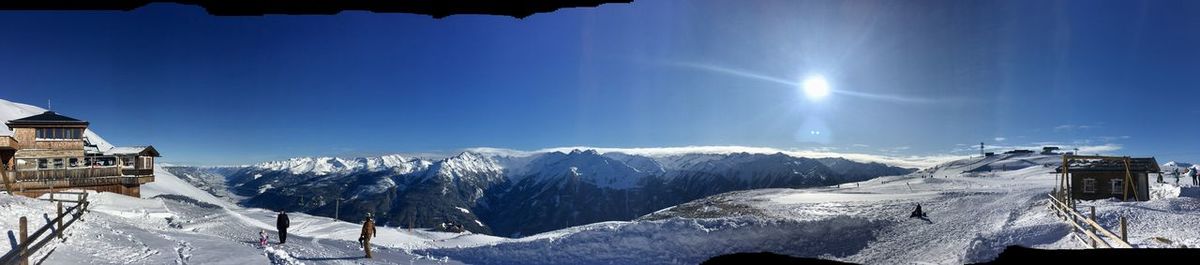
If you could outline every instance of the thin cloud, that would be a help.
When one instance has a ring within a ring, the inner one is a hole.
[[[968,156],[945,154],[941,155],[911,156],[896,156],[839,152],[804,149],[782,149],[766,147],[728,146],[695,146],[673,147],[625,148],[609,148],[582,146],[573,146],[571,147],[562,147],[548,148],[532,151],[525,151],[509,149],[484,147],[465,149],[469,151],[514,156],[519,157],[548,152],[569,152],[575,150],[595,150],[600,153],[606,153],[615,152],[653,157],[664,157],[691,154],[723,154],[738,153],[769,154],[782,153],[793,157],[816,158],[832,158],[839,157],[860,162],[874,162],[903,167],[916,168],[925,168],[951,161],[962,159]],[[904,146],[898,148],[903,150],[910,147]]]
[[[1066,125],[1061,125],[1054,127],[1054,131],[1057,132],[1073,131],[1078,130],[1086,130],[1095,128],[1098,126],[1090,125],[1080,125],[1064,124]]]

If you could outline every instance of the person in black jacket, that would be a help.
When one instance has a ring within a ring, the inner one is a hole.
[[[916,206],[915,210],[910,214],[910,218],[926,218],[927,216],[922,210],[922,209],[919,203]]]
[[[290,221],[287,215],[284,211],[280,211],[277,217],[277,229],[279,233],[280,245],[286,243],[287,235],[287,229],[290,225]]]

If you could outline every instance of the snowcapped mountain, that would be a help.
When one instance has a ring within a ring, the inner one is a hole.
[[[1189,163],[1171,161],[1161,165],[1160,168],[1164,174],[1174,174],[1177,172],[1182,175],[1187,173],[1190,168],[1193,171],[1200,171],[1200,165]]]
[[[614,220],[628,220],[675,204],[718,193],[744,189],[821,186],[862,180],[880,176],[906,174],[914,170],[873,163],[863,163],[837,158],[811,159],[781,154],[676,154],[654,157],[615,152],[603,153],[593,150],[581,150],[521,153],[477,151],[472,150],[439,160],[433,160],[395,155],[362,158],[306,157],[264,163],[242,168],[205,168],[167,167],[175,174],[185,176],[205,176],[201,178],[184,178],[189,181],[223,179],[227,182],[219,186],[212,183],[197,185],[204,187],[227,187],[228,195],[246,206],[297,211],[355,221],[368,211],[374,213],[381,224],[393,226],[433,227],[445,222],[457,223],[472,231],[510,236],[531,234],[575,225]]]
[[[345,173],[363,170],[368,171],[395,170],[399,173],[409,173],[429,166],[428,162],[399,155],[384,155],[386,156],[349,159],[330,157],[309,158],[311,157],[293,158],[288,160],[268,162],[254,165],[255,168],[272,171],[278,171],[287,170],[290,174],[299,175],[305,174],[324,175],[335,173]]]

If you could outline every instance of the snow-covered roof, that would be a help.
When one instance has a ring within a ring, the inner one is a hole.
[[[1088,159],[1071,159],[1068,170],[1073,172],[1080,171],[1126,171],[1126,165],[1123,160],[1110,160]],[[1148,158],[1129,158],[1128,170],[1134,172],[1144,172],[1155,173],[1162,172],[1156,161],[1152,156]],[[1055,168],[1056,173],[1062,172],[1062,167]]]
[[[159,156],[159,153],[151,146],[134,146],[130,147],[114,147],[104,152],[105,155],[133,155],[142,154],[154,156]]]

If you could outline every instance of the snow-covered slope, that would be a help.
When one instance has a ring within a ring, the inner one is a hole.
[[[43,113],[45,109],[30,105],[8,101],[0,98],[0,120],[5,121],[22,118]],[[0,135],[12,135],[12,131],[6,126],[0,126]]]
[[[496,237],[379,227],[377,237],[373,241],[375,259],[361,259],[362,250],[355,244],[360,228],[358,224],[292,212],[289,242],[279,246],[274,227],[276,212],[233,205],[189,185],[169,172],[159,171],[153,184],[143,186],[143,195],[150,198],[136,198],[110,193],[92,193],[89,197],[92,204],[83,221],[76,222],[67,231],[67,241],[54,240],[42,250],[33,255],[34,260],[44,260],[45,264],[340,264],[348,263],[359,264],[456,264],[460,263],[443,257],[437,258],[412,254],[410,249],[481,245],[500,240]],[[17,215],[29,217],[36,228],[39,216],[54,212],[53,204],[35,199],[0,194],[0,205],[7,213],[0,220],[0,229],[16,230]],[[269,231],[271,245],[268,249],[257,248],[257,233],[261,230]],[[0,244],[0,252],[10,250],[10,244]]]
[[[43,113],[47,110],[34,106],[0,99],[0,122],[23,118]],[[94,132],[90,128],[84,131],[84,136],[88,143],[94,144],[101,150],[107,150],[113,148],[113,146]],[[0,136],[7,135],[12,135],[12,131],[6,126],[0,126]]]
[[[765,189],[731,192],[705,198],[659,211],[630,222],[606,222],[574,227],[472,247],[427,249],[417,252],[447,256],[475,264],[553,264],[567,262],[579,264],[695,264],[712,256],[726,253],[768,251],[797,256],[814,257],[869,264],[957,264],[988,261],[994,258],[1008,245],[1061,249],[1086,247],[1071,235],[1071,227],[1048,210],[1046,196],[1054,186],[1053,166],[997,167],[983,175],[967,172],[985,165],[1015,165],[1033,161],[1050,163],[1051,157],[1035,155],[987,159],[972,158],[940,165],[935,169],[903,176],[883,177],[855,183],[807,189]],[[1155,184],[1151,189],[1165,191],[1149,202],[1089,201],[1080,205],[1097,207],[1097,219],[1105,226],[1115,229],[1118,216],[1130,217],[1130,241],[1139,247],[1200,247],[1200,187]],[[929,222],[908,218],[910,212],[919,202],[929,216]]]

